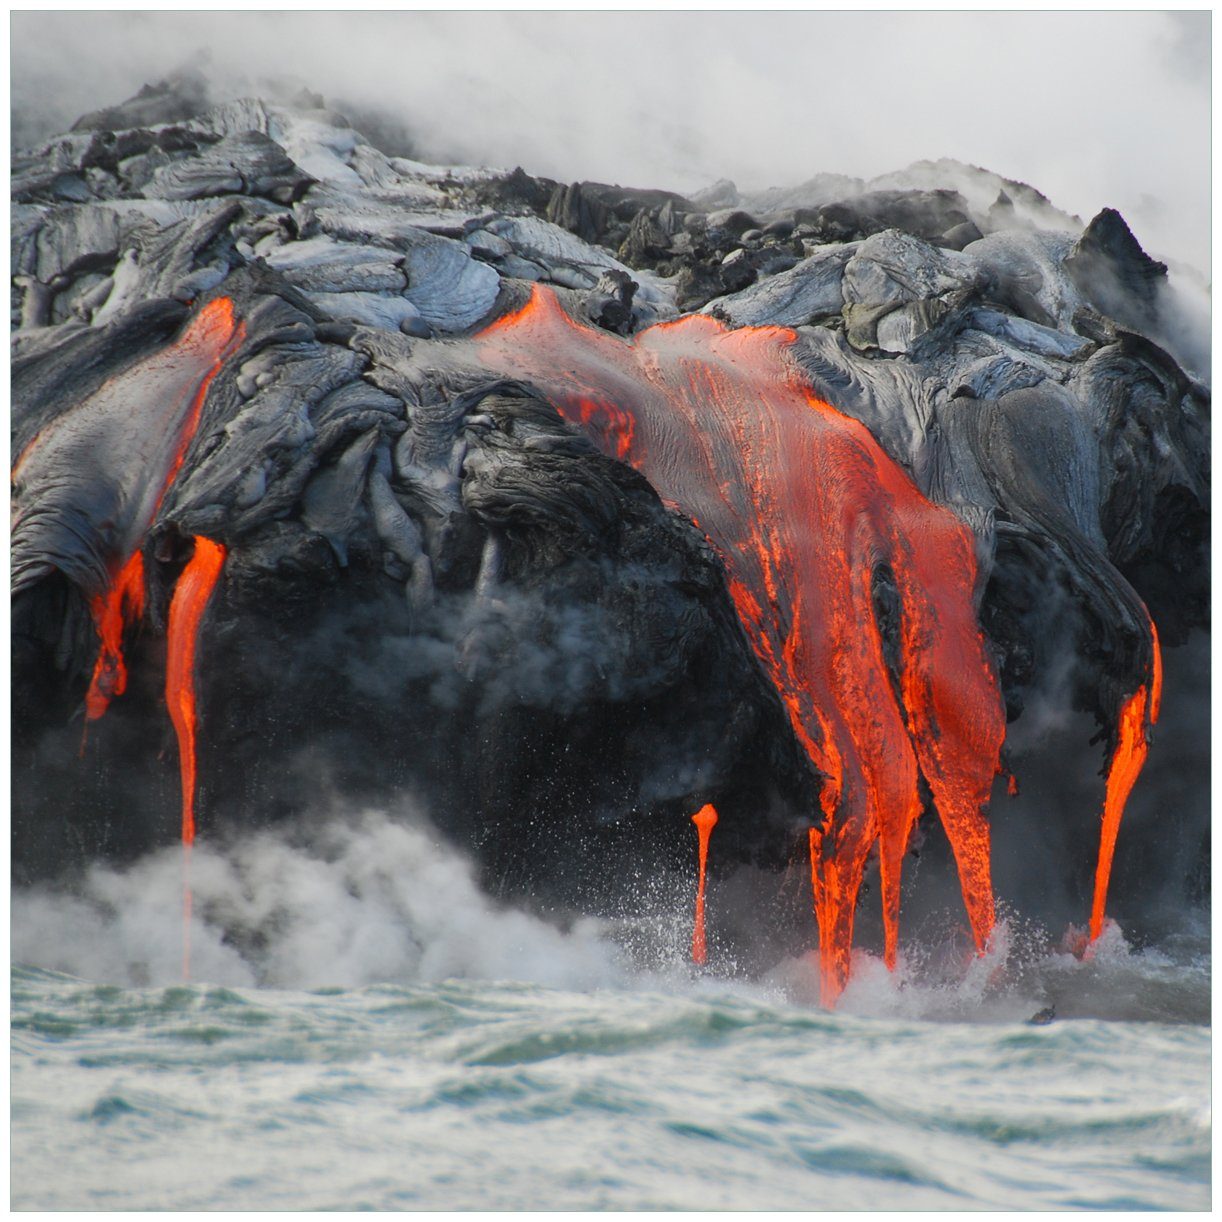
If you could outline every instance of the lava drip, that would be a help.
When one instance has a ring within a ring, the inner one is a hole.
[[[14,518],[12,538],[14,591],[32,584],[57,569],[80,589],[89,603],[99,639],[99,652],[85,700],[86,722],[97,720],[126,688],[127,670],[122,650],[124,631],[142,617],[145,598],[143,548],[196,435],[212,381],[245,339],[246,324],[236,318],[233,300],[221,295],[201,307],[175,341],[116,374],[37,433],[25,447],[12,471]],[[189,847],[195,835],[196,718],[193,676],[195,641],[200,620],[225,558],[223,546],[197,537],[194,553],[175,588],[169,615],[166,696],[180,748],[184,858],[184,975],[190,969],[186,933],[190,912],[190,891],[186,876]]]
[[[197,535],[194,552],[177,582],[170,605],[167,636],[166,703],[178,739],[182,797],[182,842],[189,847],[195,840],[196,741],[197,717],[194,677],[197,638],[201,620],[227,555],[224,546]]]
[[[797,333],[779,326],[728,330],[714,318],[696,315],[651,327],[626,340],[580,324],[565,314],[553,292],[536,285],[527,304],[473,338],[477,358],[485,367],[541,386],[569,422],[584,426],[605,453],[628,461],[702,529],[723,558],[733,603],[756,655],[781,696],[796,738],[825,779],[810,842],[825,1002],[832,1003],[848,979],[856,903],[868,857],[878,845],[887,963],[896,963],[901,863],[921,807],[919,779],[923,774],[953,850],[976,946],[983,952],[994,922],[988,828],[984,815],[1005,732],[1004,705],[974,611],[977,571],[974,535],[952,512],[930,503],[863,425],[814,396],[790,355]],[[893,582],[899,601],[898,675],[889,670],[875,597],[878,580]]]
[[[94,596],[90,601],[90,607],[100,642],[99,653],[85,700],[87,721],[97,720],[104,715],[113,697],[122,695],[126,689],[127,672],[122,645],[125,630],[138,621],[143,614],[145,593],[143,557],[139,550],[129,557],[104,593]]]
[[[707,804],[691,817],[698,831],[698,884],[692,938],[691,958],[695,964],[704,965],[707,959],[707,946],[705,924],[705,896],[707,861],[709,842],[712,830],[718,820],[717,812],[711,804]]]
[[[190,880],[190,852],[195,839],[195,803],[197,768],[196,739],[198,721],[195,688],[195,655],[200,623],[225,561],[225,546],[196,535],[194,551],[178,580],[171,600],[167,634],[166,703],[178,740],[181,784],[181,835],[183,847],[183,980],[190,979],[190,926],[192,907],[192,890]]]
[[[1107,893],[1119,829],[1128,798],[1144,765],[1148,752],[1148,730],[1158,719],[1161,698],[1162,674],[1161,652],[1156,628],[1150,620],[1151,662],[1149,679],[1123,705],[1118,722],[1117,743],[1108,768],[1105,799],[1090,924],[1090,942],[1097,940],[1103,929]]]
[[[202,307],[175,341],[110,378],[92,394],[64,411],[27,443],[12,471],[14,589],[30,583],[56,568],[74,582],[88,600],[99,639],[99,651],[86,697],[86,719],[97,721],[126,686],[127,674],[121,645],[125,629],[142,617],[144,602],[143,548],[158,514],[183,465],[214,378],[245,338],[245,324],[235,317],[233,300],[221,295]]]

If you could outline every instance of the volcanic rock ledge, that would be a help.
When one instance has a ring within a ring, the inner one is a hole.
[[[160,692],[170,597],[199,537],[228,551],[199,639],[200,835],[302,815],[326,789],[353,800],[417,791],[447,832],[474,850],[497,887],[595,911],[615,907],[626,874],[689,868],[688,813],[715,801],[714,871],[745,861],[777,870],[799,857],[825,781],[797,740],[778,693],[744,633],[721,556],[681,506],[664,503],[643,476],[569,423],[540,385],[488,369],[467,340],[546,290],[576,324],[626,338],[695,310],[726,327],[790,327],[790,357],[818,398],[864,426],[925,497],[971,528],[979,571],[978,614],[1011,720],[1037,692],[1091,714],[1114,750],[1123,708],[1155,666],[1147,607],[1166,646],[1207,624],[1208,389],[1176,361],[1163,267],[1146,257],[1118,214],[1106,210],[1083,228],[1028,188],[967,167],[925,163],[872,185],[825,175],[793,191],[746,198],[725,182],[699,198],[420,162],[384,155],[334,111],[244,99],[217,105],[166,86],[81,121],[76,130],[15,158],[12,186],[14,543],[14,874],[21,880],[58,873],[101,852],[127,858],[176,836],[177,779],[158,755],[170,740]],[[100,651],[96,608],[133,550],[142,556],[146,604],[122,635],[128,683],[81,739],[83,703]],[[224,343],[196,350],[183,387],[212,370],[177,460],[154,452],[200,314],[224,299],[241,325]],[[885,567],[877,572],[876,614],[889,660],[900,637]],[[1077,872],[1092,870],[1098,810],[1082,810]],[[135,509],[155,467],[162,494],[144,518]],[[788,900],[775,925],[809,908],[809,894]]]

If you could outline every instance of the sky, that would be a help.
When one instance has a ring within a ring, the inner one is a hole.
[[[267,78],[298,79],[335,103],[385,111],[411,129],[425,157],[510,166],[564,180],[590,179],[692,191],[727,176],[745,190],[798,183],[821,171],[869,177],[927,158],[952,157],[1033,184],[1062,208],[1086,220],[1104,206],[1119,208],[1150,253],[1208,270],[1210,247],[1210,14],[1206,12],[518,12],[12,12],[11,75],[14,108],[36,115],[46,133],[65,128],[82,112],[117,102],[202,54],[227,91],[249,92]]]

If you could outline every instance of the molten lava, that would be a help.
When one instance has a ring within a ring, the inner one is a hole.
[[[200,309],[176,341],[118,374],[39,432],[23,451],[12,473],[15,500],[22,506],[14,523],[14,546],[37,558],[18,565],[18,581],[36,580],[43,568],[58,567],[75,582],[88,599],[101,645],[85,701],[87,722],[100,718],[126,686],[127,670],[122,650],[124,631],[142,617],[145,602],[143,548],[158,514],[181,469],[197,429],[213,379],[245,339],[246,325],[235,317],[232,299],[219,296]],[[182,840],[187,851],[195,837],[196,732],[194,665],[198,626],[225,559],[223,546],[197,536],[193,555],[177,582],[169,610],[166,700],[179,743],[182,790]],[[186,876],[189,854],[184,852],[184,974],[189,972],[190,891]],[[92,472],[91,480],[65,481],[64,472]],[[61,519],[89,527],[65,532],[54,525]]]
[[[207,538],[196,536],[194,553],[177,582],[170,606],[167,637],[166,704],[178,738],[182,796],[182,838],[184,845],[191,845],[195,838],[194,804],[196,779],[196,743],[197,721],[194,675],[197,637],[201,620],[224,563],[227,549]]]
[[[1124,704],[1119,719],[1117,744],[1109,765],[1090,925],[1090,941],[1098,940],[1103,928],[1107,893],[1120,824],[1127,801],[1148,755],[1148,728],[1157,722],[1161,698],[1162,678],[1161,652],[1156,628],[1151,620],[1151,672],[1148,685],[1141,686]]]
[[[570,320],[551,291],[536,285],[526,306],[492,325],[472,340],[483,365],[540,386],[571,423],[585,426],[606,454],[626,460],[703,529],[723,558],[736,611],[757,656],[782,697],[795,735],[825,779],[817,825],[811,829],[812,871],[826,1002],[834,1000],[848,977],[855,908],[868,855],[878,845],[887,963],[896,962],[901,863],[921,807],[919,776],[924,776],[951,844],[976,945],[983,950],[994,922],[986,806],[1004,735],[1004,706],[973,608],[977,570],[973,534],[951,512],[930,503],[863,425],[814,396],[789,354],[797,334],[779,326],[728,330],[712,318],[697,315],[654,326],[626,340]],[[891,583],[899,598],[898,675],[889,672],[875,596],[879,582]]]
[[[207,303],[192,322],[187,331],[174,347],[183,349],[192,348],[205,354],[213,354],[212,362],[199,384],[187,414],[179,429],[177,446],[154,510],[155,514],[182,467],[188,447],[196,432],[211,383],[226,361],[243,342],[246,332],[245,323],[236,319],[232,299],[221,296]]]
[[[15,501],[20,505],[14,524],[14,550],[20,552],[26,540],[36,540],[31,550],[47,556],[42,565],[59,567],[76,582],[89,601],[99,640],[99,653],[86,698],[86,720],[100,719],[113,697],[124,693],[127,675],[121,644],[125,629],[142,617],[144,602],[143,546],[160,508],[177,477],[196,431],[212,380],[245,338],[245,324],[235,318],[233,300],[220,296],[202,307],[176,341],[118,374],[40,431],[24,449],[12,471]],[[65,480],[64,473],[93,472],[91,480]],[[75,524],[70,531],[48,529],[48,524],[62,520]],[[75,523],[88,523],[88,533]]]
[[[707,957],[707,947],[705,925],[705,892],[708,849],[711,832],[718,819],[717,812],[711,804],[707,804],[691,817],[698,831],[698,883],[692,939],[692,961],[699,965],[705,964]]]
[[[195,656],[200,623],[225,561],[226,548],[204,537],[196,536],[194,553],[176,583],[168,618],[167,641],[166,704],[178,739],[181,783],[181,833],[183,848],[183,980],[190,979],[190,927],[192,904],[190,877],[190,851],[195,839],[195,802],[197,767],[196,740],[198,722],[195,689]]]
[[[100,641],[100,649],[86,698],[86,720],[95,720],[103,716],[112,698],[123,694],[126,688],[127,672],[122,647],[124,631],[142,617],[144,605],[144,574],[142,553],[136,550],[121,568],[112,585],[103,593],[90,600],[90,607]]]

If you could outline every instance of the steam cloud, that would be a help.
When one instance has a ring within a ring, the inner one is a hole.
[[[223,94],[307,85],[333,104],[384,114],[408,128],[421,156],[513,167],[568,180],[587,178],[692,191],[728,175],[744,190],[796,183],[821,170],[871,178],[923,158],[953,157],[1031,183],[1084,220],[1106,205],[1119,208],[1152,254],[1208,268],[1210,235],[1209,146],[1210,16],[1207,12],[845,13],[533,13],[523,12],[295,13],[19,12],[12,14],[12,89],[17,143],[64,128],[83,112],[119,101],[188,62],[205,66]]]
[[[636,951],[611,923],[585,918],[563,931],[533,915],[498,905],[480,891],[466,859],[440,842],[418,813],[367,811],[353,815],[332,814],[307,840],[272,832],[253,833],[226,845],[200,843],[193,851],[192,980],[231,987],[354,988],[375,984],[423,985],[452,979],[505,980],[569,989],[638,988],[676,992],[734,993],[771,1002],[815,1003],[818,973],[813,956],[783,961],[762,979],[693,978],[685,964],[691,895],[673,896],[650,925],[635,931]],[[1021,921],[1002,919],[989,955],[973,962],[962,946],[909,947],[894,975],[876,957],[857,951],[857,968],[840,1007],[850,1014],[947,1020],[1019,1021],[1051,1003],[1061,1016],[1207,1023],[1210,1003],[1208,958],[1199,954],[1203,939],[1172,957],[1153,949],[1135,952],[1112,924],[1087,963],[1050,947],[1046,933]],[[181,983],[181,852],[176,846],[153,853],[124,869],[94,864],[72,893],[46,886],[18,889],[12,896],[12,960],[92,980],[140,987]]]
[[[619,953],[594,920],[580,921],[566,933],[525,912],[500,908],[479,890],[468,862],[438,840],[422,821],[406,822],[372,810],[355,817],[329,820],[307,840],[268,833],[250,835],[224,847],[201,842],[193,851],[190,870],[193,905],[191,952],[193,978],[230,986],[355,987],[379,981],[433,982],[453,978],[504,979],[587,988],[619,983],[624,975]],[[163,985],[182,980],[182,852],[177,846],[147,856],[126,870],[93,865],[73,895],[47,887],[26,888],[13,894],[12,958],[91,979],[135,985]]]

